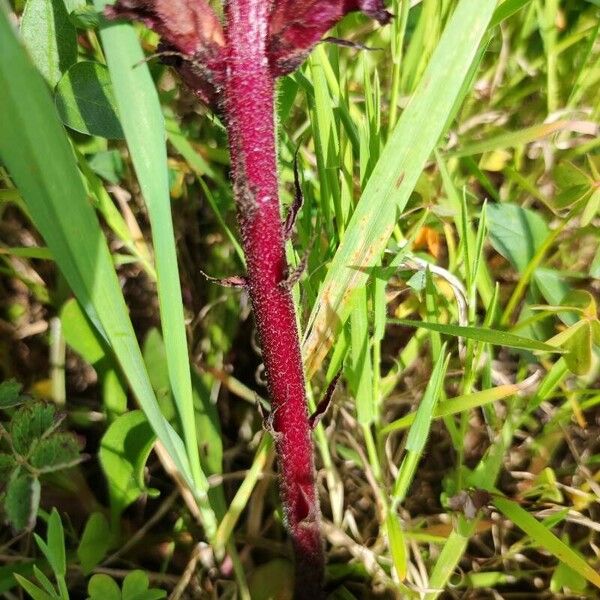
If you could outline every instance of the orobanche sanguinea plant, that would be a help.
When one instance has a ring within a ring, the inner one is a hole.
[[[205,0],[120,0],[106,11],[110,19],[125,18],[141,21],[160,35],[162,52],[168,55],[182,78],[200,100],[209,105],[226,123],[229,139],[234,190],[239,224],[248,270],[240,282],[247,288],[253,307],[271,400],[270,424],[277,450],[281,498],[288,530],[292,540],[296,564],[296,597],[320,598],[324,571],[324,554],[320,530],[320,511],[316,488],[311,433],[313,422],[307,411],[305,384],[295,311],[290,289],[294,279],[286,260],[284,246],[293,229],[294,207],[285,223],[280,217],[274,113],[275,79],[297,69],[322,36],[348,12],[361,11],[384,25],[392,17],[383,7],[382,0],[230,0],[225,4],[223,25]]]

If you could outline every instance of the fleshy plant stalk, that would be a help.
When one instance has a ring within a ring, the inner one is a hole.
[[[320,513],[314,468],[311,420],[307,412],[305,384],[295,310],[290,290],[290,272],[285,256],[285,242],[290,229],[282,223],[279,204],[274,109],[275,79],[298,67],[323,34],[349,11],[361,10],[384,24],[390,17],[379,0],[327,0],[323,1],[265,0],[231,0],[226,3],[224,27],[204,0],[121,0],[106,12],[110,18],[130,18],[140,20],[160,34],[165,55],[175,56],[174,65],[183,79],[196,95],[224,118],[228,130],[234,188],[240,230],[247,262],[247,273],[243,281],[250,295],[261,347],[272,407],[270,421],[277,451],[281,499],[296,561],[296,598],[321,598],[325,563],[320,528]]]

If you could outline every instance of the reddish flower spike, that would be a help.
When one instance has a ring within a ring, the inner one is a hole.
[[[274,110],[275,78],[297,68],[323,34],[349,12],[359,10],[385,24],[392,16],[383,9],[382,0],[229,0],[226,5],[226,25],[224,30],[205,0],[119,0],[115,6],[106,11],[110,19],[122,17],[140,20],[160,34],[164,48],[184,55],[175,68],[198,97],[220,111],[227,124],[238,218],[248,270],[245,282],[252,302],[272,405],[271,421],[278,459],[281,500],[296,559],[295,600],[322,598],[325,560],[320,530],[321,515],[316,487],[311,428],[313,421],[308,416],[302,359],[295,311],[290,289],[285,283],[289,269],[285,255],[285,240],[292,226],[281,223],[278,193]]]

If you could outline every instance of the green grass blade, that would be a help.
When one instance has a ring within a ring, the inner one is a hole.
[[[150,216],[156,261],[159,304],[170,382],[182,427],[183,435],[195,485],[203,493],[208,489],[208,483],[200,465],[194,418],[191,380],[175,242],[171,212],[168,179],[165,126],[156,90],[134,30],[129,24],[119,23],[102,28],[100,33],[111,76],[121,122],[138,179]],[[101,10],[107,2],[103,0],[95,0],[95,7]]]
[[[237,492],[230,504],[229,509],[220,523],[214,541],[215,552],[218,554],[224,550],[242,513],[248,504],[249,499],[258,479],[266,464],[268,456],[272,448],[272,437],[265,434],[256,452],[253,462]]]
[[[490,29],[496,26],[506,19],[510,17],[531,2],[533,0],[504,0],[496,10],[490,23]]]
[[[535,543],[544,548],[555,556],[561,561],[583,576],[600,589],[600,574],[594,569],[580,556],[571,549],[545,526],[518,504],[500,496],[494,496],[492,502],[503,514],[535,541]]]
[[[446,353],[446,346],[444,345],[441,350],[439,359],[434,368],[406,440],[406,455],[400,467],[398,475],[394,485],[392,496],[392,507],[394,508],[403,501],[413,479],[418,463],[422,456],[429,433],[436,405],[443,391],[444,385],[444,378],[450,358]]]
[[[519,392],[521,389],[518,384],[506,384],[497,387],[455,397],[447,400],[436,406],[433,414],[433,418],[439,418],[455,414],[483,406],[490,403],[509,397]],[[414,421],[416,416],[416,412],[407,414],[403,417],[392,422],[381,429],[380,435],[384,435],[410,427]]]
[[[418,88],[399,120],[369,180],[331,264],[310,317],[303,348],[309,377],[319,367],[349,314],[352,292],[357,287],[365,284],[368,274],[362,267],[375,265],[386,245],[399,215],[404,209],[417,180],[445,127],[464,80],[467,76],[496,5],[496,0],[461,0],[453,14]]]
[[[447,581],[453,574],[456,567],[457,557],[461,557],[465,551],[469,540],[469,535],[464,535],[455,530],[453,530],[443,547],[431,574],[429,582],[429,586],[430,591],[424,596],[425,600],[435,600],[443,591]]]
[[[561,351],[555,347],[537,340],[527,338],[504,331],[477,327],[435,323],[431,323],[402,319],[389,319],[390,322],[409,327],[422,328],[432,331],[436,331],[443,334],[470,339],[498,346],[534,351],[556,353]]]
[[[33,66],[10,25],[6,4],[0,5],[0,93],[0,157],[20,191],[35,225],[44,238],[50,251],[70,286],[89,316],[111,346],[138,400],[154,430],[183,476],[191,483],[191,472],[182,441],[161,414],[148,377],[113,265],[111,256],[96,215],[87,198],[73,152],[45,83]]]
[[[535,125],[516,131],[512,131],[504,133],[479,141],[468,144],[455,152],[448,153],[448,156],[461,157],[474,155],[501,149],[519,147],[544,138],[551,134],[562,130],[572,125],[569,121],[558,121],[551,123],[544,123]]]
[[[398,578],[402,581],[406,578],[407,568],[407,555],[405,537],[397,514],[390,511],[386,518],[385,525],[388,541],[388,545],[393,562]]]

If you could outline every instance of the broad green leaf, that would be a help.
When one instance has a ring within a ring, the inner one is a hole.
[[[121,591],[118,585],[113,578],[105,574],[95,574],[90,578],[88,585],[88,600],[122,600]]]
[[[122,589],[122,600],[156,600],[163,598],[167,595],[165,591],[155,588],[149,588],[149,579],[147,575],[144,571],[138,569],[128,573],[123,582]]]
[[[548,501],[558,504],[562,504],[564,501],[563,495],[560,489],[557,485],[557,478],[554,470],[549,467],[546,467],[536,476],[531,487],[523,496],[527,498],[536,498],[542,501]]]
[[[94,567],[102,561],[106,554],[110,546],[111,540],[109,523],[103,514],[99,512],[94,512],[89,517],[84,528],[77,550],[77,556],[83,570],[84,574],[89,574]]]
[[[127,402],[126,383],[118,366],[114,361],[113,354],[105,341],[95,328],[76,300],[71,298],[63,305],[60,314],[64,337],[68,345],[72,348],[94,367],[102,384],[102,392],[105,410],[110,421],[127,410]]]
[[[148,590],[149,584],[149,579],[145,572],[140,570],[134,570],[129,573],[123,581],[122,590],[122,600],[132,600],[137,596]]]
[[[252,574],[249,581],[249,586],[252,600],[293,600],[293,586],[291,583],[294,577],[294,571],[293,564],[287,560],[279,558],[270,561],[256,568]]]
[[[122,177],[124,172],[124,166],[122,156],[118,150],[108,150],[99,152],[88,158],[88,165],[95,173],[107,181],[113,184],[118,184]]]
[[[117,113],[114,95],[108,69],[104,64],[88,61],[84,61],[75,64],[65,73],[56,86],[55,95],[55,100],[58,111],[64,124],[78,132],[112,139],[124,137]]]
[[[545,300],[552,305],[558,305],[569,292],[571,288],[565,280],[563,274],[555,270],[541,267],[535,270],[534,279],[535,283]],[[572,325],[577,322],[579,316],[575,313],[561,311],[557,316],[567,325]]]
[[[592,363],[592,323],[587,320],[581,320],[575,324],[548,340],[548,343],[565,350],[566,352],[563,357],[567,366],[572,373],[582,376],[586,374],[590,371]]]
[[[8,482],[10,474],[16,466],[16,461],[12,454],[0,453],[0,491],[2,491]]]
[[[156,440],[156,437],[142,411],[131,411],[117,418],[108,428],[102,439],[99,454],[100,462],[108,482],[109,493],[113,517],[117,516],[128,506],[139,498],[141,494],[147,491],[143,478],[143,471],[149,455]]]
[[[223,447],[219,416],[217,407],[210,399],[209,391],[198,374],[192,369],[192,389],[194,405],[194,420],[199,441],[201,465],[204,471],[210,475],[222,472],[222,457]],[[144,360],[156,394],[159,399],[163,399],[163,410],[167,402],[172,403],[169,384],[169,375],[167,365],[167,352],[162,338],[158,329],[151,329],[143,343],[143,352]]]
[[[550,592],[558,595],[562,595],[566,592],[581,594],[583,597],[587,587],[587,582],[583,575],[566,564],[562,562],[554,569],[550,582]]]
[[[69,299],[63,306],[60,312],[63,334],[68,345],[91,365],[94,365],[104,358],[107,350],[105,341],[93,326],[79,304],[76,299]]]
[[[63,74],[77,60],[77,48],[76,31],[68,16],[63,0],[28,0],[22,17],[20,32],[33,62],[51,87],[55,86]]]
[[[160,398],[170,393],[169,375],[168,372],[166,351],[162,337],[158,329],[152,328],[147,334],[142,346],[143,357],[149,374],[150,380],[157,396]]]
[[[123,582],[122,591],[112,577],[104,574],[98,574],[93,576],[90,580],[88,586],[88,592],[89,596],[87,600],[159,600],[166,596],[166,591],[155,588],[149,588],[149,580],[147,575],[141,570],[133,570],[127,574]]]
[[[41,487],[37,478],[33,478],[27,475],[22,474],[12,478],[8,485],[4,502],[4,506],[7,518],[15,530],[30,529],[35,525],[36,518],[39,505]]]
[[[86,0],[64,0],[64,3],[68,12],[70,16],[75,11],[82,9],[86,4]]]
[[[4,409],[13,407],[18,405],[23,402],[20,398],[20,394],[22,387],[20,383],[13,379],[1,382],[0,385],[0,409]]]
[[[572,290],[564,296],[561,302],[562,307],[568,308],[572,307],[583,315],[586,319],[597,319],[597,304],[595,299],[589,291],[585,290]]]
[[[32,445],[46,433],[58,424],[57,419],[56,409],[54,405],[41,402],[36,402],[25,406],[18,409],[13,416],[10,427],[10,433],[13,446],[15,451],[22,456],[28,455]]]
[[[591,190],[589,186],[578,186],[576,187],[571,187],[558,193],[551,201],[553,208],[557,211],[568,209],[570,209],[575,206],[582,203],[591,196]]]
[[[70,12],[69,17],[74,26],[79,29],[97,29],[102,21],[102,16],[97,12],[93,6],[85,4],[85,0],[65,0],[72,4],[78,4]]]
[[[418,87],[401,116],[369,179],[329,268],[310,317],[303,346],[306,369],[309,377],[319,368],[349,315],[353,290],[365,283],[369,275],[365,268],[376,265],[427,161],[443,132],[471,68],[496,6],[496,0],[461,0],[452,15]]]
[[[150,217],[156,264],[158,293],[161,321],[167,356],[170,384],[177,408],[187,455],[195,488],[204,496],[208,488],[208,482],[201,468],[196,434],[189,359],[170,202],[167,162],[165,125],[157,93],[142,51],[132,26],[126,23],[113,23],[99,30],[113,85],[121,122],[138,180]],[[208,538],[212,537],[216,529],[216,519],[204,497],[199,499]],[[106,4],[106,0],[94,0],[94,6],[101,11]]]
[[[488,204],[487,209],[489,239],[494,248],[512,264],[519,272],[523,272],[548,235],[549,229],[542,217],[537,213],[514,204],[504,203],[502,204]]]
[[[110,422],[115,418],[127,412],[127,405],[128,401],[127,394],[127,387],[120,370],[115,364],[103,371],[102,378],[102,391],[104,407]]]
[[[136,397],[168,453],[185,480],[191,484],[191,474],[183,443],[161,415],[144,367],[141,354],[116,275],[109,250],[95,213],[89,202],[69,143],[47,88],[41,77],[34,69],[11,28],[4,4],[0,4],[0,13],[0,96],[0,156],[23,197],[34,223],[44,238],[66,280],[95,326],[111,346]]]
[[[536,544],[544,548],[561,561],[579,573],[596,586],[600,588],[600,573],[593,568],[579,555],[558,538],[543,524],[518,504],[495,494],[492,499],[493,504],[509,519],[518,527],[524,531]]]
[[[536,351],[553,353],[560,352],[555,346],[532,339],[523,337],[504,331],[480,327],[450,325],[452,324],[429,323],[404,319],[389,319],[390,322],[410,327],[425,329],[456,337],[461,337],[499,346]]]
[[[553,171],[553,177],[558,187],[563,190],[574,187],[592,187],[594,180],[575,164],[566,161],[560,163]]]
[[[29,461],[32,467],[42,473],[46,473],[74,466],[84,459],[80,454],[82,447],[82,443],[80,439],[72,433],[66,432],[60,432],[51,435],[39,441],[35,446],[30,456]]]

